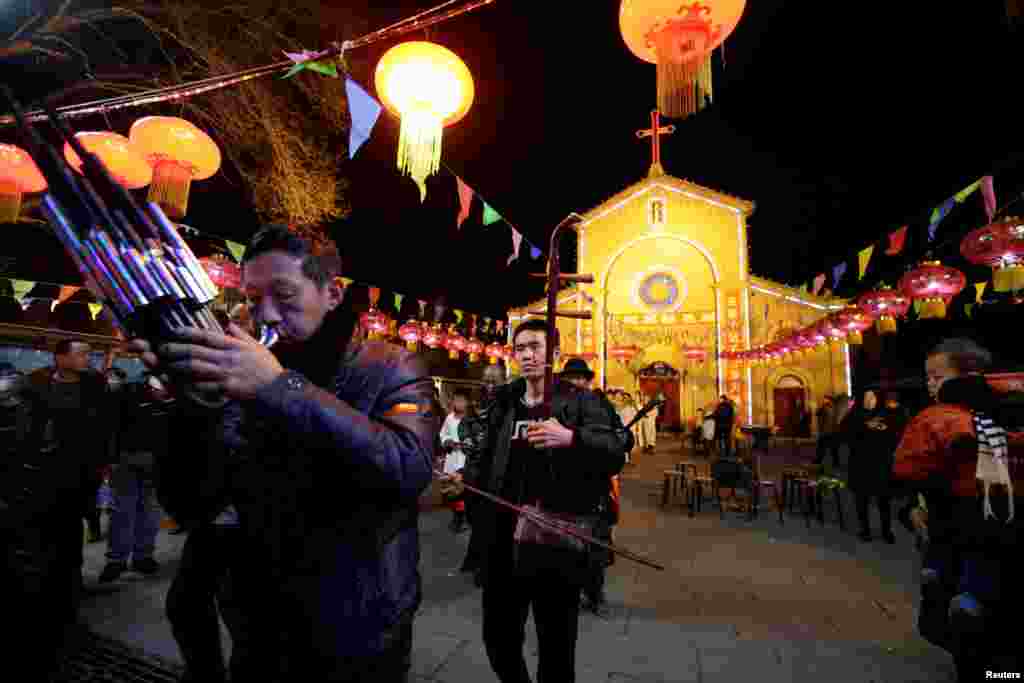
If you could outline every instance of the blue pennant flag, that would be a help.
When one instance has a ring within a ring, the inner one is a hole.
[[[848,266],[846,262],[839,264],[833,268],[833,290],[837,290],[840,282],[847,269]]]
[[[345,86],[350,118],[349,159],[353,158],[357,151],[369,137],[381,111],[381,105],[351,78],[346,78]]]
[[[938,226],[941,222],[949,213],[955,205],[956,201],[956,197],[951,197],[942,204],[934,209],[930,218],[930,223],[928,227],[928,241],[930,242],[934,240]]]
[[[531,259],[535,260],[541,257],[542,253],[540,249],[530,244],[530,255]]]

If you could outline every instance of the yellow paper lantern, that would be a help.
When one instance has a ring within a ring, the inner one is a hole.
[[[712,95],[710,53],[732,33],[739,21],[745,7],[745,0],[623,0],[620,9],[620,29],[627,47],[640,59],[657,65],[658,109],[667,116],[677,118],[692,114],[702,108],[705,95]]]
[[[191,181],[208,179],[220,169],[222,159],[220,150],[214,141],[203,131],[190,122],[176,117],[150,116],[135,121],[129,132],[129,140],[138,152],[142,154],[153,168],[153,175],[148,200],[159,205],[171,220],[179,220],[186,215]]]
[[[398,44],[383,55],[376,68],[375,81],[378,96],[386,109],[401,120],[397,167],[412,178],[420,189],[421,201],[426,195],[425,180],[439,169],[443,128],[459,121],[466,115],[474,99],[474,86],[472,76],[464,62],[453,52],[437,44],[421,41]]]

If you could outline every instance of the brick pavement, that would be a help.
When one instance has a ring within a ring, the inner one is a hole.
[[[624,475],[623,522],[616,532],[616,542],[666,563],[667,571],[659,572],[619,559],[609,571],[608,594],[611,605],[609,619],[582,616],[578,660],[579,683],[709,683],[744,680],[845,683],[938,683],[955,680],[950,657],[921,640],[912,630],[915,560],[909,537],[897,529],[897,545],[863,544],[831,523],[807,529],[802,517],[787,516],[782,527],[776,515],[764,514],[752,523],[732,512],[723,521],[710,505],[692,520],[680,507],[660,510],[661,472],[679,456],[679,443],[663,439],[656,453],[640,455]],[[480,638],[481,615],[479,593],[466,577],[457,573],[469,536],[453,536],[446,528],[449,512],[431,511],[422,516],[424,603],[416,624],[414,648],[414,681],[442,683],[481,683],[494,680]],[[132,575],[90,597],[82,611],[95,630],[174,661],[179,657],[161,608],[183,539],[161,532],[157,557],[165,563],[164,575],[150,580]],[[102,545],[87,546],[87,577],[95,577],[103,566]],[[535,665],[537,646],[531,624],[527,641],[528,660]]]

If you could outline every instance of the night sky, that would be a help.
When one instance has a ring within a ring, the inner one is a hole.
[[[1024,189],[1020,124],[1019,48],[1021,32],[1010,29],[1003,2],[930,3],[925,15],[916,3],[843,3],[752,0],[722,59],[715,56],[715,101],[708,109],[682,122],[662,142],[666,172],[757,203],[750,222],[752,272],[790,284],[802,283],[904,224],[923,232],[932,208],[982,175],[993,173],[1000,205]],[[650,159],[649,144],[634,135],[648,124],[655,97],[655,69],[629,53],[618,30],[618,0],[561,3],[500,0],[494,5],[431,29],[427,37],[459,53],[475,76],[476,100],[467,117],[445,131],[443,162],[536,245],[545,249],[551,228],[571,211],[586,211],[645,175]],[[525,250],[511,268],[504,267],[512,247],[511,231],[502,223],[483,228],[479,200],[461,231],[456,231],[457,199],[455,177],[446,169],[428,182],[428,200],[421,206],[415,186],[394,169],[399,125],[385,115],[354,161],[340,159],[352,185],[353,215],[331,228],[347,257],[350,276],[421,299],[445,295],[454,306],[493,313],[540,296],[540,284],[525,275],[544,266]],[[324,3],[325,39],[355,36],[437,3],[403,0],[386,3],[337,1],[338,16]],[[253,219],[224,220],[223,209],[235,199],[225,183],[196,184],[188,224],[241,241],[253,232]],[[956,209],[939,230],[939,242],[984,223],[979,196]],[[392,44],[379,43],[352,54],[353,75],[372,91],[375,60]],[[0,141],[13,141],[9,131],[0,131]],[[923,240],[910,241],[923,254]],[[342,22],[353,13],[360,21]]]

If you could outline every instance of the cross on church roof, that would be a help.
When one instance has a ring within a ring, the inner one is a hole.
[[[648,176],[652,177],[665,174],[664,170],[661,164],[660,149],[660,136],[666,134],[672,134],[675,130],[675,125],[660,126],[660,114],[658,110],[651,111],[651,129],[640,130],[636,132],[636,136],[641,139],[647,137],[651,137],[652,153],[652,163]]]

